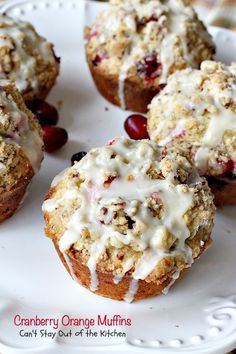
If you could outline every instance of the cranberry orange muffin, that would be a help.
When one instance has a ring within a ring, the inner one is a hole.
[[[87,62],[96,85],[101,94],[110,101],[115,104],[132,111],[147,112],[147,106],[151,100],[165,85],[168,76],[175,71],[190,67],[198,68],[203,60],[212,59],[215,52],[215,48],[211,38],[202,22],[198,18],[192,7],[184,0],[127,0],[123,1],[113,1],[108,9],[99,14],[91,28],[85,28]]]
[[[44,99],[52,88],[59,73],[59,60],[54,53],[52,44],[48,42],[36,32],[34,28],[30,23],[17,20],[17,21],[5,15],[0,14],[0,79],[8,79],[15,82],[16,86],[21,93],[25,102],[28,103],[35,99]]]
[[[157,96],[152,101],[148,115],[148,130],[151,138],[163,147],[168,143],[176,143],[182,145],[186,142],[191,144],[191,153],[200,174],[206,176],[215,196],[215,203],[218,205],[231,204],[236,204],[236,62],[229,67],[219,62],[209,61],[204,61],[201,66],[201,70],[187,69],[173,75],[169,78],[168,83],[164,90]]]
[[[10,81],[4,80],[0,80],[0,222],[11,216],[22,202],[27,190],[28,185],[39,168],[43,157],[43,143],[41,133],[41,129],[33,114],[27,109],[20,93]]]
[[[44,202],[43,209],[46,225],[46,234],[51,238],[64,265],[73,278],[84,286],[97,294],[119,300],[131,301],[163,293],[181,276],[210,244],[214,213],[213,197],[205,179],[199,177],[192,164],[187,150],[181,150],[174,147],[169,149],[159,147],[153,142],[146,140],[136,141],[124,138],[116,138],[103,147],[92,150],[84,157],[55,181]]]

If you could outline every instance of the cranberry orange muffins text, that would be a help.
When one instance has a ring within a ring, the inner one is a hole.
[[[27,22],[20,21],[16,21],[5,15],[0,14],[0,79],[9,79],[15,82],[16,86],[21,93],[26,103],[30,103],[33,99],[44,99],[47,95],[54,84],[59,71],[59,62],[54,53],[52,44],[48,42],[36,32],[33,26]]]
[[[181,276],[210,244],[214,213],[213,197],[205,179],[199,177],[191,163],[187,150],[181,150],[174,147],[169,149],[159,147],[153,142],[147,140],[135,141],[120,137],[109,142],[106,146],[92,150],[80,161],[55,180],[43,206],[44,215],[46,223],[46,234],[52,239],[61,259],[73,278],[97,294],[119,300],[131,301],[166,292],[176,279]]]
[[[91,28],[85,28],[87,62],[97,87],[102,95],[115,104],[133,111],[146,112],[147,107],[154,95],[163,88],[169,75],[175,71],[189,67],[198,68],[202,60],[212,59],[215,49],[211,38],[203,24],[198,18],[192,7],[184,0],[128,0],[123,1],[112,1],[110,7],[99,14]]]
[[[191,152],[196,165],[201,175],[206,176],[215,195],[215,201],[217,205],[230,204],[236,204],[236,62],[229,66],[213,61],[207,61],[202,63],[201,70],[188,69],[174,74],[168,79],[168,83],[164,90],[156,97],[152,101],[148,115],[148,128],[150,137],[160,145],[164,146],[168,143],[176,143],[182,145],[186,142],[191,144]]]
[[[2,80],[0,83],[0,222],[11,216],[21,203],[26,192],[27,187],[32,178],[39,168],[43,157],[43,143],[41,135],[41,129],[33,115],[26,107],[20,94],[13,84],[8,81]]]

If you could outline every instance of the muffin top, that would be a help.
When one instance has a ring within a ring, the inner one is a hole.
[[[93,65],[98,69],[103,70],[110,75],[119,76],[119,95],[121,103],[124,109],[125,104],[123,94],[123,88],[124,82],[127,78],[147,87],[159,87],[160,84],[166,83],[168,75],[177,70],[189,67],[198,67],[203,60],[212,59],[214,52],[214,47],[211,37],[191,6],[184,0],[130,0],[128,1],[112,1],[109,8],[99,14],[91,28],[85,28],[85,36],[87,39],[86,52]]]
[[[17,20],[16,21],[6,15],[0,14],[0,79],[9,79],[15,82],[17,89],[23,94],[32,91],[37,95],[40,88],[39,81],[42,81],[42,76],[45,70],[48,71],[50,66],[54,66],[58,69],[59,65],[53,51],[53,45],[37,34],[34,28],[30,23]]]
[[[148,281],[153,281],[170,272],[183,269],[186,265],[190,265],[195,257],[200,253],[201,248],[209,238],[213,222],[214,210],[213,199],[206,182],[204,178],[200,178],[191,164],[188,151],[183,151],[174,147],[169,149],[159,147],[153,142],[147,140],[135,141],[124,138],[116,138],[103,147],[91,150],[83,159],[68,170],[61,177],[57,178],[43,205],[43,209],[46,221],[46,234],[58,242],[61,252],[65,253],[73,251],[76,257],[80,257],[90,270],[91,274],[91,289],[95,290],[97,286],[96,267],[103,271],[112,273],[121,278],[125,273],[130,272],[134,279],[144,279]]]
[[[223,175],[228,173],[235,174],[236,170],[236,64],[235,62],[230,67],[218,62],[210,61],[204,61],[201,66],[201,70],[187,69],[181,72],[173,74],[168,80],[168,84],[162,92],[154,98],[149,107],[148,120],[148,128],[151,139],[155,140],[159,144],[163,146],[171,142],[182,144],[186,141],[192,145],[192,155],[200,174],[215,176]]]
[[[41,133],[41,129],[32,112],[27,109],[21,95],[13,83],[7,80],[0,80],[0,191],[3,190],[10,189],[19,177],[24,174],[23,170],[28,168],[28,164],[35,174],[40,166],[43,156],[43,143]]]

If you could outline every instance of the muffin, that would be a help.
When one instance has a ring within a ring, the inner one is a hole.
[[[215,209],[212,195],[205,179],[199,177],[192,164],[188,151],[173,147],[169,149],[158,147],[155,143],[148,140],[136,141],[124,138],[116,138],[103,147],[91,150],[81,161],[75,164],[54,182],[43,205],[43,209],[46,226],[46,235],[51,238],[64,265],[73,278],[94,293],[117,300],[133,301],[166,292],[169,288],[191,265],[211,243],[211,234]]]
[[[99,14],[91,28],[85,27],[86,49],[87,62],[97,88],[104,97],[114,104],[129,110],[139,112],[146,112],[151,99],[165,86],[167,78],[173,72],[189,67],[199,68],[201,62],[207,59],[212,59],[215,52],[215,48],[211,38],[202,22],[198,18],[192,7],[184,0],[171,0],[167,1],[153,0],[129,0],[124,1],[113,1],[108,9]]]
[[[236,84],[236,62],[229,66],[213,61],[206,61],[202,63],[200,70],[191,69],[189,68],[178,73],[173,74],[168,80],[168,84],[160,94],[154,98],[149,108],[148,119],[148,129],[150,138],[162,146],[168,144],[178,144],[182,145],[186,142],[191,145],[191,153],[200,174],[206,177],[215,196],[215,202],[217,205],[236,204]]]
[[[0,80],[0,223],[12,215],[23,201],[27,188],[33,177],[37,172],[40,166],[43,156],[43,145],[41,129],[34,116],[26,107],[22,97],[20,93],[10,81],[4,80]]]
[[[48,42],[36,32],[34,28],[30,23],[17,20],[17,21],[5,15],[0,14],[0,79],[8,79],[15,82],[16,86],[22,95],[25,102],[29,105],[33,99],[45,99],[54,84],[59,72],[59,60],[54,53],[52,44]]]

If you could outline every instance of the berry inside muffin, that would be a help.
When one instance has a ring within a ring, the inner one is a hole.
[[[85,27],[85,36],[87,40],[86,49],[87,58],[90,69],[98,89],[107,99],[120,106],[131,110],[145,112],[153,96],[164,87],[169,75],[178,70],[188,67],[198,68],[202,60],[212,59],[215,51],[211,37],[191,6],[185,0],[169,0],[165,1],[153,0],[130,0],[128,1],[113,1],[110,7],[99,14],[91,28]]]
[[[187,69],[171,76],[165,89],[156,97],[152,101],[148,115],[148,130],[151,138],[159,144],[163,146],[169,143],[177,143],[182,145],[186,142],[191,144],[191,153],[200,174],[208,177],[210,182],[215,184],[216,192],[220,182],[215,179],[221,179],[221,186],[226,184],[226,180],[230,184],[230,188],[220,195],[216,204],[229,203],[236,203],[236,188],[235,184],[236,166],[236,64],[235,62],[230,67],[218,62],[210,61],[204,61],[201,66],[201,70]]]
[[[101,295],[121,300],[129,298],[131,289],[136,289],[132,297],[138,299],[161,293],[173,279],[173,275],[179,274],[189,267],[210,243],[210,236],[213,224],[214,209],[213,198],[205,179],[200,178],[193,167],[187,150],[159,148],[153,141],[135,141],[124,138],[118,138],[109,142],[106,146],[92,150],[55,182],[43,205],[43,209],[46,222],[46,234],[52,238],[60,256],[73,277],[91,290]]]
[[[36,99],[44,99],[54,84],[57,76],[59,73],[59,60],[54,53],[52,44],[48,42],[36,32],[34,28],[30,23],[17,20],[17,21],[5,15],[0,14],[0,79],[9,79],[14,82],[21,93],[24,99],[27,104]]]
[[[43,156],[43,145],[41,129],[33,115],[26,107],[22,98],[19,92],[12,83],[6,80],[0,80],[0,222],[13,214],[22,201],[29,183],[34,175],[38,172]]]

